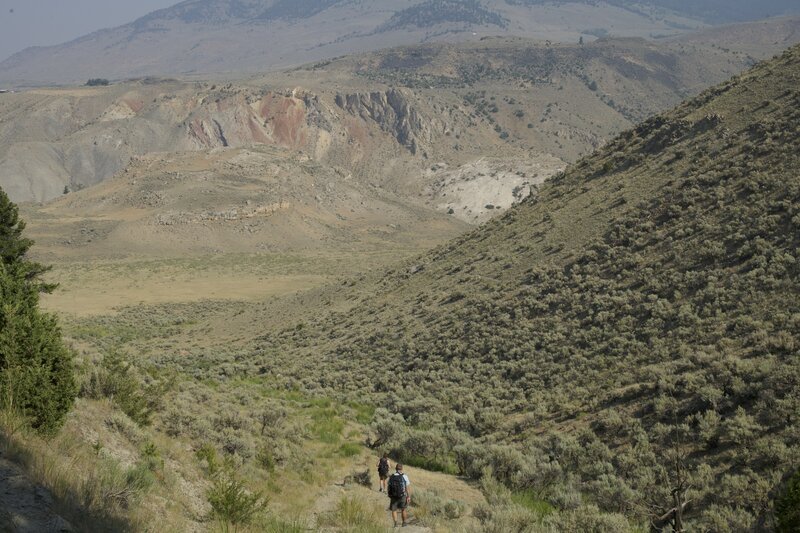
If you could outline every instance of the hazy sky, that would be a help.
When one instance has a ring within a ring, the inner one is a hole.
[[[18,51],[30,46],[41,46],[61,43],[102,28],[118,26],[131,21],[154,10],[176,4],[181,0],[0,0],[0,61]]]

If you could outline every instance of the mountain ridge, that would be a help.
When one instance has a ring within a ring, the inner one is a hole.
[[[589,41],[598,35],[637,36],[672,35],[707,26],[706,22],[652,5],[646,8],[631,9],[627,3],[568,2],[519,4],[503,0],[449,0],[443,4],[414,0],[371,0],[367,3],[340,1],[304,3],[256,1],[191,0],[146,15],[129,24],[98,31],[57,46],[26,49],[0,62],[0,83],[18,86],[84,82],[90,78],[123,79],[147,75],[186,76],[208,75],[223,76],[238,75],[298,65],[306,62],[393,46],[437,40],[468,40],[498,33],[577,43],[580,36]],[[785,6],[779,13],[797,12],[793,6]],[[767,14],[759,3],[760,13]]]

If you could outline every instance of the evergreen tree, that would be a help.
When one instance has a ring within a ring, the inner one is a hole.
[[[0,407],[17,411],[29,418],[32,427],[44,433],[51,433],[60,427],[74,401],[77,391],[73,374],[72,353],[63,343],[60,330],[55,317],[39,311],[39,292],[54,287],[40,282],[38,276],[47,269],[43,266],[25,259],[25,254],[34,242],[21,236],[25,225],[18,217],[17,208],[0,189]]]
[[[0,188],[0,259],[9,273],[21,275],[28,283],[34,283],[40,292],[51,292],[57,285],[42,282],[39,277],[50,268],[24,258],[26,254],[32,245],[33,240],[21,236],[26,224],[19,217],[17,206],[10,200],[4,191]]]
[[[800,531],[800,470],[798,470],[790,479],[783,493],[777,500],[775,505],[776,525],[776,530],[780,533],[788,533]]]
[[[0,189],[0,259],[7,265],[12,265],[20,263],[33,242],[29,239],[22,237],[22,233],[25,228],[25,222],[19,219],[17,206],[11,202],[5,192]]]

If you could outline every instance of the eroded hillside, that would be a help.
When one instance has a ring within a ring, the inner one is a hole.
[[[63,196],[30,214],[42,258],[73,260],[90,257],[95,259],[160,258],[246,253],[266,253],[331,250],[379,250],[397,246],[424,246],[423,242],[437,243],[462,231],[467,226],[451,217],[425,209],[376,187],[363,186],[344,170],[322,165],[294,152],[273,147],[262,147],[195,153],[164,154],[138,158],[119,175],[94,187]]]

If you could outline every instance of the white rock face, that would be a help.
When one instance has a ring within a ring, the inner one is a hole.
[[[468,223],[480,223],[505,210],[529,196],[541,182],[565,167],[565,163],[552,155],[544,154],[523,160],[500,160],[488,158],[483,158],[451,170],[444,165],[435,165],[426,173],[425,180],[431,182],[427,190],[428,200],[437,210],[448,213]]]

